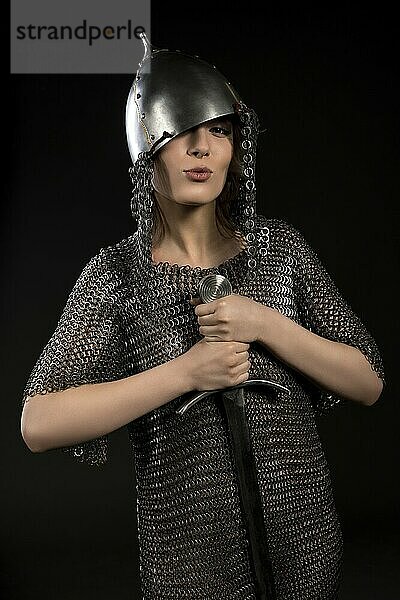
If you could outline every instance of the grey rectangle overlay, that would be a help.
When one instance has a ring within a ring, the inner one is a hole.
[[[62,74],[83,73],[135,73],[144,53],[143,44],[139,37],[139,32],[144,31],[150,40],[151,0],[11,0],[10,63],[10,73]]]

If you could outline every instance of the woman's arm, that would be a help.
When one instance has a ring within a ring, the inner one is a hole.
[[[372,369],[364,355],[356,348],[343,343],[328,340],[311,332],[277,311],[261,304],[255,303],[254,318],[254,325],[255,339],[281,360],[311,380],[318,386],[327,389],[341,397],[368,405],[374,404],[378,399],[382,391],[383,385],[382,381]]]
[[[235,339],[249,343],[257,342],[263,345],[280,360],[301,373],[319,387],[341,397],[371,406],[379,398],[384,384],[360,350],[347,344],[329,340],[310,331],[274,309],[243,296],[234,294],[209,303],[196,305],[195,312],[198,317],[199,331],[207,340],[224,341]]]
[[[193,389],[201,390],[228,387],[242,382],[248,378],[248,344],[237,342],[218,343],[201,340],[180,356],[161,365],[123,379],[105,383],[86,384],[61,391],[35,395],[27,398],[22,412],[21,425],[22,436],[28,447],[34,452],[42,452],[50,449],[75,445],[107,434]]]
[[[299,372],[315,384],[311,387],[313,403],[317,414],[331,407],[344,398],[369,405],[377,401],[385,384],[383,364],[376,341],[342,295],[318,256],[299,231],[284,221],[263,219],[264,229],[268,231],[267,255],[260,263],[258,286],[265,289],[266,301],[257,302],[249,298],[235,294],[195,307],[201,332],[206,338],[224,341],[231,339],[248,342],[257,341],[283,362]]]
[[[42,452],[50,449],[73,445],[102,436],[117,429],[133,420],[190,390],[189,375],[183,365],[183,356],[156,367],[117,381],[83,385],[56,392],[36,395],[27,399],[22,412],[21,423],[21,430],[24,441],[32,452]]]

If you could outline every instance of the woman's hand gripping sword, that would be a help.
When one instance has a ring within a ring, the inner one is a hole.
[[[245,411],[245,388],[265,386],[274,391],[283,391],[289,394],[288,388],[272,381],[261,379],[252,379],[232,387],[199,392],[186,401],[177,411],[181,416],[196,403],[212,394],[218,393],[221,395],[229,430],[232,452],[238,476],[241,506],[244,520],[247,530],[250,547],[250,560],[254,576],[257,600],[276,600],[276,595],[272,567],[267,538],[267,530],[264,518],[262,501],[257,478],[257,471]],[[232,293],[232,288],[228,279],[218,274],[211,274],[203,278],[199,284],[199,297],[203,303],[209,302]]]

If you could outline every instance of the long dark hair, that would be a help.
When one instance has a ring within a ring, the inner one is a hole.
[[[238,117],[235,115],[229,118],[232,124],[233,146],[233,152],[231,161],[228,169],[226,181],[224,187],[216,200],[216,223],[218,230],[223,237],[228,239],[233,237],[238,238],[239,236],[231,217],[232,207],[239,191],[242,169],[241,132]],[[152,238],[154,245],[157,246],[162,240],[165,234],[165,229],[162,214],[153,191],[153,215]],[[159,154],[155,154],[156,161]]]

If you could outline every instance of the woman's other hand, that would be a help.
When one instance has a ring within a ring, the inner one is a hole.
[[[244,382],[248,379],[250,366],[248,350],[250,344],[233,341],[234,342],[221,342],[209,341],[202,339],[193,346],[183,355],[187,362],[187,368],[185,369],[190,379],[192,389],[200,391],[218,389],[234,386]]]
[[[201,304],[199,298],[194,298],[190,301],[195,307],[195,313],[198,317],[199,333],[204,336],[206,341],[238,341],[246,343],[250,343],[257,340],[261,305],[250,298],[236,294],[232,294],[207,303]]]

